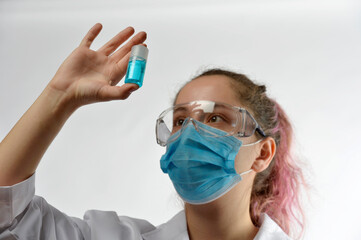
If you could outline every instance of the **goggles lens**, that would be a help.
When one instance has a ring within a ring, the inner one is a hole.
[[[195,101],[176,105],[162,112],[157,120],[156,129],[157,143],[164,147],[168,143],[168,139],[176,132],[179,136],[181,128],[190,122],[189,119],[193,119],[214,128],[224,131],[225,134],[214,136],[217,137],[235,135],[239,137],[247,137],[253,135],[256,129],[259,128],[257,123],[247,110],[239,107],[235,107],[227,104],[210,101]],[[172,141],[177,138],[172,137]]]

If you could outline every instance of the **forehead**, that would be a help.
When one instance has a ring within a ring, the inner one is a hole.
[[[235,91],[232,89],[231,80],[229,77],[221,75],[213,75],[209,76],[203,76],[196,79],[190,82],[183,87],[179,93],[177,98],[175,104],[185,103],[194,101],[199,100],[206,100],[225,103],[235,106],[242,106],[241,102],[237,97]]]

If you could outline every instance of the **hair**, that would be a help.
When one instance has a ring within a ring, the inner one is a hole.
[[[300,238],[304,229],[304,214],[301,207],[300,198],[300,192],[301,188],[305,183],[302,170],[298,164],[297,159],[291,152],[293,137],[293,130],[286,114],[279,104],[274,100],[268,97],[266,93],[266,86],[256,84],[243,74],[217,68],[212,69],[206,70],[191,79],[191,81],[203,76],[220,75],[229,77],[232,88],[243,105],[252,111],[254,117],[265,133],[267,137],[272,137],[276,143],[276,151],[275,155],[267,169],[256,174],[251,192],[250,209],[251,220],[255,226],[260,227],[261,223],[261,213],[265,213],[271,217],[288,235],[293,235],[297,226],[300,231],[296,238]],[[180,91],[179,91],[175,99],[176,100]]]

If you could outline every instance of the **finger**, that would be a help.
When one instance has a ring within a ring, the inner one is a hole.
[[[111,86],[107,85],[103,87],[99,90],[98,95],[99,99],[104,101],[115,100],[123,100],[129,97],[131,94],[133,92],[139,88],[138,85],[130,83],[128,83],[121,86]]]
[[[90,48],[91,45],[93,41],[97,36],[101,30],[102,29],[102,25],[100,23],[96,23],[88,32],[81,42],[79,46],[84,46],[88,48]]]
[[[112,60],[117,62],[121,60],[123,57],[127,55],[127,53],[131,51],[132,46],[137,45],[142,43],[146,40],[147,36],[148,35],[144,32],[140,32],[137,34],[122,47],[112,55],[110,57]]]
[[[111,85],[117,85],[124,76],[126,73],[130,56],[131,53],[129,52],[128,51],[127,55],[122,58],[122,60],[117,63],[117,68],[116,72],[119,74],[114,75],[114,79],[111,79]]]
[[[127,28],[123,30],[114,37],[99,49],[98,51],[103,53],[107,56],[111,54],[113,52],[124,42],[132,35],[133,35],[134,31],[135,31],[133,27],[127,27]]]
[[[112,79],[110,84],[113,85],[117,85],[126,73],[128,65],[131,52],[128,52],[117,64],[117,70],[118,74],[117,75],[116,74],[114,79]],[[143,43],[139,45],[142,45],[146,47],[148,45]]]

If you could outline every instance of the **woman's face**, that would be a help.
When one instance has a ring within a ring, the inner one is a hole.
[[[179,93],[177,98],[175,104],[179,104],[199,100],[207,100],[224,103],[240,107],[244,107],[232,89],[230,82],[231,80],[227,76],[219,75],[213,75],[209,76],[203,76],[196,79],[185,85]],[[256,156],[255,154],[254,147],[250,146],[251,147],[241,147],[236,157],[235,162],[235,168],[238,174],[251,169],[252,165]],[[254,135],[246,138],[239,138],[244,144],[251,143],[257,141],[257,139]],[[250,109],[246,109],[251,113]]]

